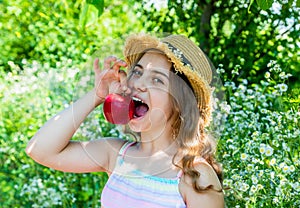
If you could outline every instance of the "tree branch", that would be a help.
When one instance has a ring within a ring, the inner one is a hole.
[[[211,2],[204,4],[201,0],[199,1],[198,2],[198,7],[201,8],[202,8],[202,13],[200,21],[199,30],[198,30],[202,37],[203,37],[201,41],[200,39],[200,44],[203,50],[207,53],[209,53],[209,37],[211,29],[211,27],[210,23],[213,12],[213,11],[215,0],[209,1]]]

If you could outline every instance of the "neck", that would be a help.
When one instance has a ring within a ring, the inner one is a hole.
[[[159,134],[155,134],[148,132],[143,132],[141,135],[141,140],[139,144],[139,148],[145,155],[149,156],[153,156],[157,154],[163,153],[169,155],[174,155],[177,151],[177,144],[172,135],[171,131],[164,131]]]

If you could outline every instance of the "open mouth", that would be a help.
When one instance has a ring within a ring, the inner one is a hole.
[[[134,118],[136,118],[141,117],[145,115],[149,109],[148,105],[141,100],[141,99],[134,97],[132,97],[132,99],[134,102],[135,109],[134,110]]]

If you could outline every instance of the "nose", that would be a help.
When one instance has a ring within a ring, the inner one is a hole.
[[[147,90],[146,81],[144,77],[142,75],[139,79],[135,79],[133,82],[133,86],[135,90],[142,92],[148,91]]]

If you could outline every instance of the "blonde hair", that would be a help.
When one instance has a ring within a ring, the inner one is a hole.
[[[198,180],[201,174],[194,167],[197,158],[202,157],[212,166],[222,184],[222,178],[223,180],[221,166],[216,161],[214,157],[215,151],[215,146],[213,140],[205,131],[206,122],[211,119],[206,117],[211,115],[210,114],[202,113],[197,104],[195,96],[186,77],[182,74],[179,74],[170,76],[170,94],[174,112],[175,120],[172,126],[173,132],[179,147],[179,150],[173,159],[173,164],[182,169],[184,174],[190,176],[194,190],[199,192],[214,188],[212,186],[206,187],[199,187]],[[177,155],[181,157],[181,162],[179,164],[175,164],[174,160]],[[171,74],[173,74],[175,70],[171,68]]]

